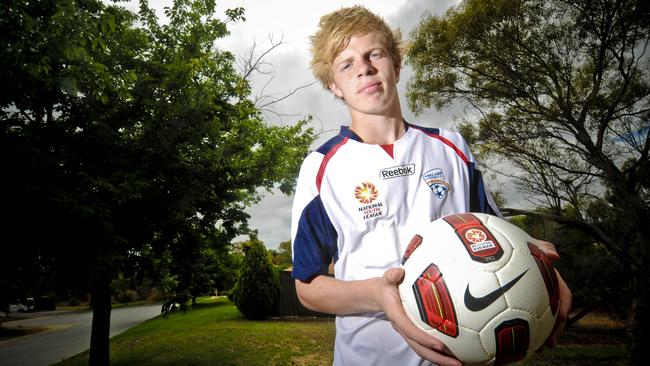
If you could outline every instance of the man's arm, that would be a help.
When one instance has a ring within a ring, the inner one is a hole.
[[[402,335],[413,350],[421,357],[439,365],[461,365],[460,361],[448,355],[444,343],[415,326],[404,312],[399,294],[398,286],[405,274],[402,268],[390,268],[382,276],[359,281],[343,281],[319,274],[308,281],[296,280],[296,288],[298,296],[303,305],[311,310],[340,315],[346,315],[370,312],[384,312],[396,331]]]
[[[377,292],[381,284],[381,278],[377,277],[359,281],[344,281],[323,275],[318,275],[307,281],[296,280],[296,288],[298,296],[302,304],[309,309],[320,312],[341,315],[346,315],[370,312],[378,312],[382,310],[377,301],[378,296]]]

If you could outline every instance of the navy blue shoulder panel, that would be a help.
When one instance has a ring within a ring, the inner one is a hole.
[[[340,135],[336,135],[330,139],[318,148],[316,151],[324,155],[327,155],[333,148],[341,143],[341,142],[346,138]]]
[[[409,128],[414,128],[422,131],[429,135],[433,134],[434,135],[439,135],[439,131],[441,131],[437,128],[424,127],[407,123],[406,122],[406,126]]]
[[[468,170],[470,182],[470,212],[480,212],[501,217],[501,214],[495,211],[488,200],[487,193],[482,175],[482,173],[476,168],[474,163],[470,162],[468,165]]]
[[[324,155],[331,151],[334,147],[340,144],[343,140],[348,139],[357,141],[362,142],[361,138],[359,136],[346,126],[341,126],[339,134],[333,137],[319,147],[316,151]]]
[[[338,254],[337,245],[338,235],[329,217],[326,212],[319,194],[305,207],[300,217],[296,234],[293,245],[293,253],[294,257],[293,268],[293,277],[305,282],[316,275],[328,273],[329,263],[338,259]]]

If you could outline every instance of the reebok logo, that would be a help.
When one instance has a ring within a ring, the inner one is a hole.
[[[497,289],[482,297],[478,298],[474,297],[470,292],[468,283],[465,293],[464,298],[465,306],[471,311],[477,312],[482,310],[486,308],[494,302],[517,283],[525,274],[527,270],[503,286],[498,288]]]
[[[415,174],[415,164],[408,164],[410,165],[397,166],[389,168],[382,169],[380,172],[380,176],[382,180],[411,175]]]

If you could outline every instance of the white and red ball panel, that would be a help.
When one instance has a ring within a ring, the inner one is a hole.
[[[485,349],[490,350],[489,355],[497,360],[501,360],[496,364],[501,364],[518,360],[523,358],[528,354],[537,350],[542,346],[551,330],[545,328],[545,323],[548,323],[548,319],[541,320],[536,317],[530,317],[530,314],[524,311],[509,309],[493,319],[486,326],[480,333],[480,339],[483,344]],[[551,329],[554,322],[552,318],[551,325]]]
[[[462,329],[462,337],[451,340],[446,339],[446,337],[435,334],[435,336],[445,343],[453,355],[457,358],[461,360],[466,364],[485,364],[485,359],[489,358],[488,350],[483,347],[480,333],[469,329]]]
[[[509,308],[521,310],[529,313],[533,316],[539,317],[544,313],[549,306],[549,300],[544,287],[539,287],[543,280],[535,262],[530,255],[522,255],[496,273],[502,288],[510,284],[518,278],[517,282],[511,288],[504,291],[502,298],[506,300]]]
[[[536,346],[535,348],[531,347],[531,351],[535,351],[545,343],[552,331],[555,325],[557,314],[551,311],[549,307],[542,315],[537,317],[536,331],[531,334],[531,343]]]

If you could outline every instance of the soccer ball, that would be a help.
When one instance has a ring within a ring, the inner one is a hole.
[[[464,213],[446,216],[427,224],[418,231],[409,244],[402,259],[405,277],[399,288],[400,294],[405,311],[413,323],[442,341],[455,357],[467,364],[503,364],[522,359],[530,352],[541,347],[554,327],[559,303],[558,280],[551,262],[542,251],[533,244],[534,239],[518,227],[496,216],[477,213]]]

